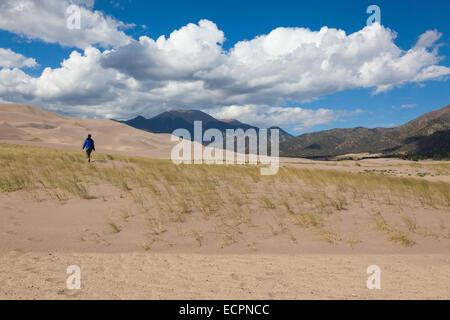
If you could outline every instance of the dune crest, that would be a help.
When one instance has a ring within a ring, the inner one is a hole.
[[[171,134],[156,134],[133,128],[127,125],[111,120],[97,119],[86,119],[64,116],[29,105],[19,104],[0,104],[0,141],[56,147],[79,150],[88,133],[92,134],[96,143],[97,151],[111,153],[128,153],[135,155],[156,158],[169,158],[172,147],[175,143],[171,141]]]

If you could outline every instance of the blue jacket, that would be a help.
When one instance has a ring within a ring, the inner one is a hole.
[[[87,138],[89,139],[86,139],[83,145],[83,151],[86,147],[86,149],[93,149],[95,152],[95,148],[94,141],[95,140]]]

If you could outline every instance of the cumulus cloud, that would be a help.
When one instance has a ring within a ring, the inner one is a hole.
[[[89,47],[82,54],[76,51],[72,52],[69,58],[62,62],[60,68],[45,68],[40,77],[31,77],[18,68],[10,69],[6,68],[0,69],[0,95],[9,101],[33,103],[37,105],[43,105],[52,110],[82,116],[113,117],[120,114],[119,109],[122,108],[124,113],[128,114],[130,110],[126,108],[126,103],[132,103],[133,80],[123,76],[116,71],[103,69],[98,61],[102,54],[97,48]]]
[[[113,68],[136,79],[152,81],[168,80],[201,81],[205,90],[220,92],[219,100],[227,104],[280,104],[287,100],[308,101],[323,95],[353,88],[375,88],[375,94],[411,82],[421,82],[441,77],[450,74],[450,68],[437,65],[441,59],[437,54],[437,47],[433,47],[442,34],[434,30],[425,32],[414,47],[406,51],[402,50],[395,45],[396,34],[387,28],[374,24],[350,35],[341,30],[324,27],[318,32],[303,28],[278,28],[266,35],[260,36],[252,40],[239,42],[227,53],[220,46],[224,39],[223,35],[211,21],[201,21],[199,26],[189,25],[173,33],[169,39],[162,37],[155,41],[143,36],[139,41],[111,52],[102,58],[102,66],[109,68]]]
[[[330,122],[350,114],[327,109],[311,110],[299,107],[289,108],[283,107],[289,102],[300,103],[317,99],[325,95],[353,88],[373,88],[374,94],[411,83],[445,79],[450,73],[450,68],[438,64],[442,61],[438,54],[440,33],[435,30],[424,32],[412,48],[403,50],[395,45],[396,33],[376,23],[352,34],[347,34],[342,30],[324,27],[317,31],[301,28],[277,28],[268,34],[237,43],[229,50],[224,50],[225,35],[212,21],[202,20],[197,24],[189,24],[165,36],[154,39],[144,36],[136,40],[126,38],[119,46],[102,51],[89,45],[81,52],[75,51],[57,68],[46,68],[39,77],[31,77],[19,69],[3,68],[0,72],[0,97],[6,100],[32,103],[76,115],[106,117],[124,119],[140,114],[149,117],[163,111],[178,108],[191,108],[200,109],[222,118],[234,118],[260,126],[293,126],[298,130],[307,130],[314,126]],[[81,37],[81,43],[88,44],[88,38]]]
[[[303,131],[311,129],[314,126],[322,124],[326,124],[338,119],[342,113],[342,112],[329,109],[322,109],[314,110],[297,107],[271,107],[267,105],[245,105],[241,106],[235,105],[219,108],[204,110],[217,118],[222,119],[238,119],[243,122],[263,128],[273,126],[287,127],[296,124],[295,131]]]
[[[167,40],[164,35],[155,40],[145,36],[139,38],[139,42],[134,41],[128,45],[118,49],[106,53],[102,60],[102,65],[106,68],[113,68],[138,80],[151,80],[155,81],[166,80],[194,80],[196,72],[200,70],[210,70],[216,67],[222,63],[222,48],[221,46],[225,39],[223,32],[219,30],[215,24],[207,20],[201,20],[197,25],[191,23],[171,33]]]
[[[122,31],[118,29],[128,27],[128,25],[111,17],[105,15],[99,11],[92,11],[93,0],[81,0],[75,1],[61,0],[57,1],[51,0],[2,0],[0,3],[0,29],[6,30],[23,36],[30,39],[39,39],[51,43],[58,43],[63,46],[72,47],[77,47],[83,49],[91,45],[96,44],[102,47],[120,46],[129,43],[131,39]],[[80,29],[68,29],[66,23],[69,16],[66,11],[71,4],[79,5],[80,11]]]
[[[14,52],[10,49],[6,49],[0,48],[0,67],[11,68],[15,68],[32,67],[37,66],[37,64],[36,60],[32,58],[28,58],[20,54]]]

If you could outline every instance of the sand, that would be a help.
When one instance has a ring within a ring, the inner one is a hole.
[[[88,133],[92,134],[95,141],[97,152],[127,154],[157,158],[170,158],[170,152],[175,142],[171,142],[171,134],[155,134],[136,129],[129,126],[112,120],[94,119],[85,119],[62,116],[53,112],[45,111],[29,105],[13,104],[0,104],[0,142],[5,142],[50,147],[73,150],[81,150],[82,145]]]
[[[95,199],[86,200],[72,199],[62,204],[56,201],[42,198],[38,203],[28,194],[16,192],[0,196],[0,299],[450,299],[450,237],[446,238],[444,234],[439,238],[416,236],[416,246],[407,248],[387,240],[384,234],[365,226],[367,217],[359,209],[351,208],[335,221],[344,238],[358,230],[361,243],[330,245],[307,230],[296,232],[297,243],[292,243],[287,237],[270,235],[264,227],[244,232],[245,239],[222,249],[219,241],[213,237],[204,239],[201,247],[189,234],[190,230],[201,228],[196,220],[178,225],[178,232],[169,232],[149,248],[142,246],[149,238],[144,215],[137,214],[123,219],[119,209],[131,207],[131,200],[107,186],[99,186]],[[380,290],[368,290],[366,268],[371,265],[380,266],[382,274],[382,286]],[[82,274],[81,290],[66,289],[67,269],[70,265],[80,266]],[[445,217],[445,213],[429,209],[422,215],[418,208],[415,213],[420,219],[420,224],[434,225],[436,216]],[[117,234],[108,226],[112,221],[121,229]],[[256,242],[254,249],[248,246],[248,242]],[[353,217],[361,222],[356,226]],[[450,225],[447,218],[443,223]]]
[[[79,254],[57,253],[26,253],[19,251],[12,251],[1,255],[0,266],[0,298],[5,299],[450,299],[449,283],[450,261],[449,256],[439,255],[274,255],[255,254],[251,255],[211,255],[189,254],[133,253],[102,254],[96,253]],[[65,284],[67,277],[66,270],[69,265],[79,265],[81,269],[81,290],[67,290]],[[366,268],[375,263],[381,268],[381,290],[368,290],[366,286],[367,277]]]
[[[400,207],[378,202],[349,203],[346,209],[327,218],[327,223],[340,232],[342,239],[338,244],[327,243],[311,230],[299,228],[292,230],[295,242],[284,234],[270,231],[262,209],[256,205],[251,206],[255,227],[242,228],[243,234],[231,245],[223,246],[215,235],[205,235],[200,244],[192,235],[193,230],[208,229],[213,221],[206,221],[193,214],[191,219],[183,223],[171,225],[169,230],[160,236],[157,242],[151,244],[145,215],[135,212],[130,216],[123,217],[123,210],[133,207],[133,202],[129,195],[109,185],[90,185],[91,199],[78,199],[71,197],[66,201],[58,201],[43,194],[20,191],[0,194],[0,299],[450,299],[450,215],[447,209],[420,205],[412,202]],[[169,135],[158,135],[135,129],[113,121],[93,119],[79,119],[62,116],[25,105],[0,105],[0,142],[6,142],[71,150],[78,150],[85,135],[89,132],[93,134],[100,152],[146,156],[154,158],[168,158],[173,145]],[[282,165],[310,169],[339,170],[357,173],[410,177],[432,181],[450,182],[447,161],[422,161],[418,163],[392,159],[368,159],[360,161],[314,161],[303,159],[281,158]],[[388,239],[384,233],[373,228],[372,214],[380,210],[390,223],[400,226],[402,217],[407,214],[417,218],[417,223],[436,235],[407,234],[416,244],[410,247],[405,247]],[[67,290],[66,285],[66,268],[71,265],[79,265],[82,271],[81,290]],[[371,265],[379,265],[381,273],[381,290],[368,290],[366,268]],[[119,226],[120,232],[115,232],[110,223]]]

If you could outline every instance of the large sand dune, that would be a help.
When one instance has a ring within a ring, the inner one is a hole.
[[[87,134],[91,133],[96,143],[96,152],[113,153],[129,153],[133,155],[145,156],[155,158],[168,158],[174,142],[171,141],[171,134],[155,134],[136,129],[112,120],[94,119],[86,119],[63,116],[52,112],[42,110],[34,106],[19,104],[0,104],[0,141],[13,142],[23,144],[29,144],[79,150]]]

